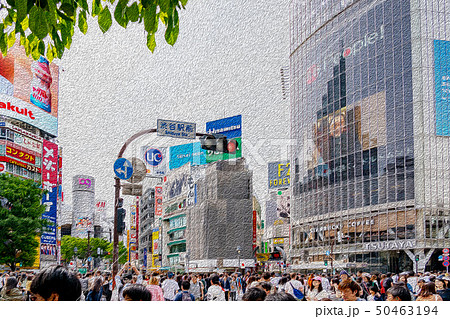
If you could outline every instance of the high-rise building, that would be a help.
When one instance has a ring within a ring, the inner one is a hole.
[[[95,178],[87,175],[76,175],[73,177],[72,188],[72,236],[81,238],[94,237],[94,224],[95,202]]]
[[[205,176],[199,179],[196,184],[196,206],[187,209],[186,246],[189,253],[188,257],[190,268],[194,271],[212,271],[217,268],[222,269],[238,267],[238,261],[246,267],[253,267],[254,258],[252,253],[253,249],[253,208],[252,173],[245,163],[245,158],[240,158],[235,161],[220,161],[207,165],[205,172]]]
[[[326,259],[329,269],[332,259],[335,268],[395,271],[410,269],[444,269],[437,257],[443,248],[450,246],[449,232],[450,228],[450,141],[449,94],[450,74],[449,65],[450,31],[448,21],[450,6],[430,0],[293,0],[290,4],[291,45],[290,50],[291,136],[298,143],[292,154],[293,172],[291,206],[291,262],[294,269],[323,269]]]

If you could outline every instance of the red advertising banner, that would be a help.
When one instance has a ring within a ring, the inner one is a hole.
[[[162,212],[163,194],[162,186],[156,186],[155,189],[155,216],[162,216]]]
[[[13,164],[26,169],[33,172],[41,173],[41,169],[38,167],[33,166],[27,163],[24,163],[13,159],[5,156],[0,156],[0,162],[5,162]]]
[[[6,155],[9,156],[19,159],[32,164],[35,164],[35,156],[28,153],[15,148],[10,146],[6,146]]]
[[[58,155],[58,146],[54,143],[44,139],[43,146],[42,169],[42,182],[43,188],[51,192],[53,188],[57,186],[58,170],[57,171]]]
[[[253,239],[252,243],[253,243],[252,247],[253,251],[256,247],[257,233],[256,235],[257,223],[257,214],[256,210],[253,210]]]

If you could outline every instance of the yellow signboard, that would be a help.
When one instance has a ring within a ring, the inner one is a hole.
[[[257,253],[256,256],[257,260],[260,261],[267,261],[269,259],[270,255],[270,253]]]
[[[273,241],[274,244],[284,244],[284,238],[274,238]]]

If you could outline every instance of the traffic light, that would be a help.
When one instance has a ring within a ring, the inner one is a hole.
[[[328,265],[328,261],[326,260],[324,260],[324,266],[327,266]]]
[[[124,220],[126,215],[126,210],[123,208],[121,207],[117,209],[117,228],[118,234],[122,234],[125,229],[125,224]]]
[[[416,255],[415,258],[416,261],[419,261],[420,260],[420,256],[418,255]]]
[[[227,153],[227,146],[228,142],[226,136],[222,134],[217,134],[213,133],[212,136],[205,135],[201,137],[200,138],[201,144],[201,148],[206,150],[215,151],[223,153]]]

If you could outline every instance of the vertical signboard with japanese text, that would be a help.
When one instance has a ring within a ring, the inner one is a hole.
[[[42,216],[42,218],[47,220],[52,224],[47,227],[41,236],[41,255],[49,255],[56,256],[56,230],[57,208],[57,197],[58,191],[57,187],[58,169],[58,146],[54,143],[44,139],[43,144],[42,171],[42,183],[43,189],[47,192],[43,197],[42,203],[46,206],[46,210]]]
[[[436,130],[436,135],[441,136],[450,136],[450,41],[438,40],[434,40],[435,77],[435,86]]]
[[[252,249],[254,250],[256,248],[257,234],[257,211],[255,210],[253,210],[252,227],[252,232],[253,236],[252,243]]]

